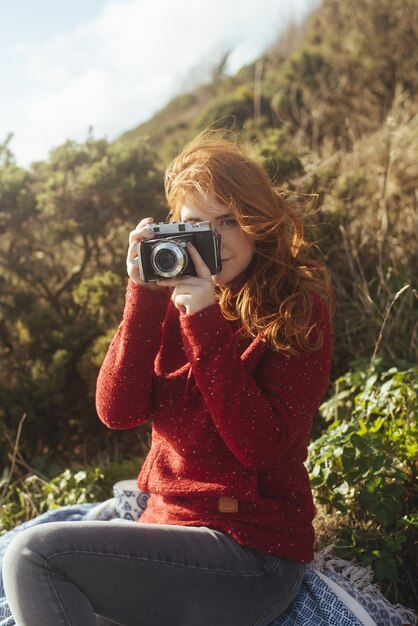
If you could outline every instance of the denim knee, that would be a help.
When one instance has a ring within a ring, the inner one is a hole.
[[[29,563],[33,558],[38,564],[44,562],[47,557],[42,554],[42,549],[45,545],[45,541],[40,538],[42,527],[33,527],[20,532],[10,543],[5,552],[2,566],[2,570],[5,588],[9,581],[18,579],[27,569]]]

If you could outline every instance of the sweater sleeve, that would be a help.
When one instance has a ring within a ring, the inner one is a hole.
[[[169,296],[168,292],[151,290],[137,285],[129,280],[126,296],[123,318],[110,345],[98,375],[96,391],[96,408],[100,419],[108,427],[114,429],[126,429],[133,428],[147,421],[150,417],[154,360],[161,344],[162,323],[165,317]]]
[[[180,315],[186,352],[190,361],[195,379],[211,415],[214,424],[226,445],[245,467],[261,469],[272,465],[297,442],[307,444],[312,426],[312,417],[328,387],[331,358],[331,335],[329,315],[324,303],[320,305],[312,319],[319,324],[324,336],[324,343],[322,348],[314,352],[290,356],[268,350],[255,377],[244,364],[235,346],[231,329],[216,303],[196,314]]]

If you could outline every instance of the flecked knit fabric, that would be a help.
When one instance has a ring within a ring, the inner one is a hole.
[[[152,445],[138,480],[139,488],[152,494],[139,523],[158,523],[213,527],[228,533],[238,542],[252,548],[308,563],[313,557],[313,527],[314,508],[307,472],[304,465],[313,416],[328,386],[331,358],[331,332],[328,312],[321,298],[315,298],[312,323],[318,324],[324,335],[323,347],[315,352],[289,356],[268,349],[260,338],[253,340],[245,336],[224,318],[217,303],[193,314],[180,314],[169,299],[168,293],[142,288],[129,281],[123,319],[104,360],[97,383],[97,410],[102,421],[112,429],[134,428],[152,418]],[[221,496],[234,506],[225,512],[219,500]]]

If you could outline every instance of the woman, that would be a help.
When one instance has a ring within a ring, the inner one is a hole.
[[[213,277],[194,246],[187,247],[198,275],[142,283],[138,270],[137,243],[152,237],[152,217],[142,220],[130,234],[127,264],[129,279],[123,320],[106,355],[97,383],[97,410],[102,421],[112,429],[134,428],[152,418],[152,445],[138,480],[139,488],[152,494],[138,524],[92,522],[51,524],[28,531],[13,543],[6,557],[6,592],[18,626],[96,625],[96,614],[121,625],[224,626],[267,625],[284,611],[297,594],[308,562],[313,558],[313,502],[304,462],[314,413],[328,386],[331,356],[331,338],[328,306],[331,294],[325,268],[308,257],[301,222],[294,209],[272,185],[264,170],[240,151],[234,143],[202,135],[176,158],[166,172],[166,189],[171,221],[209,221],[221,236],[222,272]]]

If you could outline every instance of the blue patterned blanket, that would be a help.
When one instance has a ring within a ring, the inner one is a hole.
[[[407,624],[416,626],[417,621],[413,612],[398,605],[394,606],[385,600],[375,585],[371,585],[371,572],[353,564],[333,557],[326,553],[318,556],[308,568],[299,594],[287,611],[274,621],[270,626],[400,626]],[[0,626],[15,626],[5,597],[1,573],[1,566],[5,550],[16,534],[27,528],[41,523],[61,521],[79,521],[85,519],[107,520],[117,518],[114,500],[112,499],[104,503],[68,506],[48,512],[11,530],[0,537]]]

